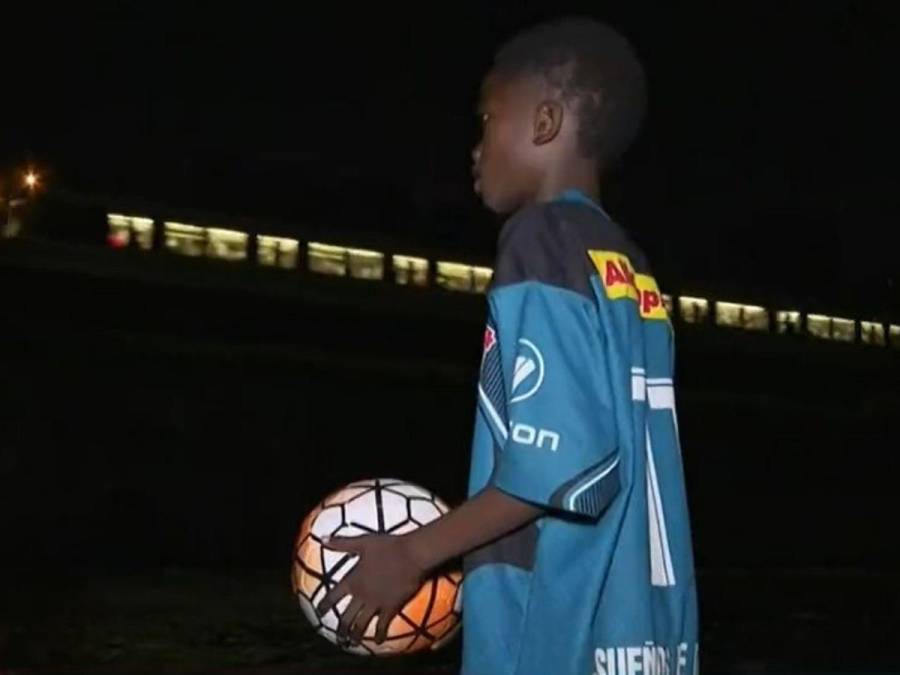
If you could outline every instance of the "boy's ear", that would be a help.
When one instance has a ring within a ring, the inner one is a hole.
[[[551,142],[558,134],[562,126],[564,111],[563,107],[559,102],[551,100],[545,100],[538,105],[535,115],[533,135],[533,142],[537,145],[542,145]]]

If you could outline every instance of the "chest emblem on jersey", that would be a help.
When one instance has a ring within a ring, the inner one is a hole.
[[[543,383],[545,372],[544,358],[537,346],[533,342],[521,337],[518,342],[518,352],[515,359],[512,382],[510,390],[511,394],[510,403],[516,403],[527,399],[535,395]]]

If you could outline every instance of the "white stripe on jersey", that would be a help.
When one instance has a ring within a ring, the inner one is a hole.
[[[479,396],[489,414],[489,416],[494,423],[502,438],[506,440],[508,436],[508,432],[503,424],[502,420],[494,407],[488,397],[481,385],[479,384],[478,388]]]
[[[674,388],[670,380],[668,384],[661,384],[651,385],[648,379],[647,394],[649,407],[656,410],[671,409],[673,410],[675,405]]]
[[[649,429],[646,430],[647,471],[647,488],[649,527],[651,574],[651,583],[655,586],[675,586],[675,577],[669,547],[664,514],[654,461]]]

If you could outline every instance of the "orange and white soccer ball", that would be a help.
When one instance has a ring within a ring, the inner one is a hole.
[[[429,490],[411,483],[394,479],[371,479],[352,483],[330,494],[304,519],[296,540],[292,570],[292,585],[304,614],[318,633],[337,645],[336,631],[341,615],[351,600],[347,595],[320,619],[314,607],[356,564],[359,556],[329,549],[322,542],[323,537],[374,534],[405,534],[438,518],[449,511],[447,505]],[[368,625],[360,645],[338,645],[349,653],[383,655],[403,654],[442,647],[455,635],[461,624],[461,572],[439,573],[427,580],[391,622],[385,641],[379,645],[374,642],[377,616]]]

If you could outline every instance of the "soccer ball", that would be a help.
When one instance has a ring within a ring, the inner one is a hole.
[[[347,595],[320,619],[314,607],[355,565],[358,557],[349,553],[330,550],[321,542],[324,536],[354,536],[383,533],[394,535],[405,534],[440,517],[448,511],[447,505],[430,491],[409,482],[383,478],[354,482],[330,494],[304,519],[296,540],[292,570],[292,585],[304,614],[318,633],[347,652],[364,655],[395,655],[439,648],[450,640],[460,628],[462,575],[458,571],[437,574],[427,580],[390,623],[386,639],[380,646],[374,640],[378,617],[373,617],[358,645],[338,644],[336,632],[341,615],[351,600]]]

